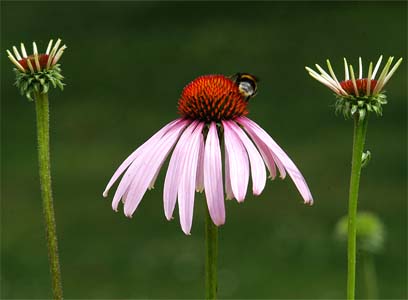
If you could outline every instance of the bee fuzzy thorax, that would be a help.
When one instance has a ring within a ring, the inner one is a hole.
[[[247,101],[251,98],[255,96],[257,92],[257,84],[258,80],[254,75],[247,73],[237,73],[231,78],[233,78],[241,94],[245,97]]]

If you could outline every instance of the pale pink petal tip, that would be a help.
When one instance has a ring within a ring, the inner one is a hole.
[[[127,217],[131,217],[139,204],[143,196],[149,187],[153,186],[156,177],[163,163],[174,144],[177,140],[179,135],[188,123],[188,122],[182,119],[177,119],[164,127],[141,146],[134,151],[119,167],[109,182],[103,194],[104,198],[108,195],[108,191],[117,179],[124,173],[113,198],[112,203],[112,210],[117,211],[121,198],[124,205],[124,213]]]
[[[292,179],[299,192],[304,199],[304,203],[312,205],[313,203],[313,198],[306,182],[303,176],[299,170],[293,162],[274,140],[257,124],[251,120],[245,117],[240,117],[237,121],[243,126],[245,130],[249,135],[255,142],[257,146],[262,145],[263,148],[267,147],[273,156],[278,167],[284,167]]]

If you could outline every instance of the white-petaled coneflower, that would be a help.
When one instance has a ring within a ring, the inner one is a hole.
[[[394,57],[390,57],[381,72],[380,68],[383,56],[380,56],[375,66],[370,62],[366,75],[364,73],[362,60],[360,56],[359,61],[358,74],[355,74],[353,66],[348,64],[346,58],[344,58],[345,77],[343,81],[338,80],[328,59],[326,60],[329,73],[317,64],[315,65],[319,73],[308,67],[305,68],[311,76],[332,90],[338,99],[336,103],[336,112],[342,113],[346,117],[350,117],[357,113],[362,120],[368,112],[374,112],[378,115],[382,115],[382,105],[387,104],[384,88],[387,83],[402,62],[402,57],[391,68]]]
[[[35,42],[33,42],[33,53],[29,55],[27,53],[26,48],[22,42],[21,45],[21,55],[16,46],[13,46],[13,54],[9,49],[7,52],[9,58],[15,66],[16,80],[15,84],[19,89],[22,95],[24,95],[30,100],[34,100],[34,93],[44,94],[47,93],[51,85],[55,88],[59,87],[62,91],[64,84],[62,81],[64,77],[62,76],[60,66],[58,62],[66,48],[66,44],[60,47],[61,41],[59,38],[53,46],[53,40],[49,41],[48,46],[45,53],[39,53]]]
[[[45,53],[39,53],[35,42],[33,42],[33,53],[28,56],[25,45],[21,42],[21,54],[15,46],[12,47],[13,53],[7,49],[8,57],[15,66],[16,80],[15,84],[19,89],[21,94],[26,96],[30,100],[34,102],[36,114],[38,153],[40,182],[42,201],[43,199],[43,212],[45,221],[48,252],[52,282],[53,299],[63,299],[62,283],[61,279],[58,249],[56,226],[51,183],[49,120],[49,101],[48,92],[51,84],[54,88],[58,87],[62,90],[64,85],[62,82],[63,77],[58,62],[67,46],[60,47],[61,42],[60,38],[54,45],[51,39]]]

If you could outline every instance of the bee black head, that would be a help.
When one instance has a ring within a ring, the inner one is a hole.
[[[251,74],[247,73],[237,73],[231,77],[232,79],[238,87],[241,94],[245,97],[246,101],[247,101],[255,96],[257,92],[257,82],[259,81],[257,77]]]

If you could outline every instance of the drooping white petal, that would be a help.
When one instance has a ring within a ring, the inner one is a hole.
[[[309,75],[311,76],[329,88],[334,92],[337,94],[340,94],[340,91],[333,85],[323,77],[322,76],[311,69],[307,67],[305,68],[309,71]]]
[[[61,42],[61,39],[58,39],[51,51],[48,58],[47,65],[47,70],[52,64],[52,62],[57,51]]]
[[[22,60],[22,59],[16,47],[14,45],[13,47],[13,51],[15,55],[17,60]]]
[[[27,58],[28,57],[27,54],[25,47],[23,43],[20,44],[21,48],[21,51],[24,58]]]
[[[321,67],[317,64],[315,64],[316,68],[321,72],[321,76],[327,80],[330,84],[338,90],[342,89],[339,83],[335,80]]]
[[[34,67],[33,67],[31,62],[30,59],[27,59],[26,61],[29,68],[31,72],[32,73],[36,72],[34,71]]]
[[[340,83],[337,78],[331,65],[329,59],[326,60],[329,71],[333,79],[336,81],[337,85],[336,85],[340,91],[343,95],[348,95],[348,93],[342,88]]]
[[[66,45],[63,45],[58,51],[53,59],[52,63],[51,64],[51,65],[55,65],[58,62],[62,55],[64,51],[67,47]]]
[[[33,47],[34,61],[38,72],[40,72],[41,71],[41,67],[39,62],[38,53],[37,46],[35,42],[33,42]]]
[[[386,84],[398,68],[400,64],[401,64],[403,59],[401,58],[400,58],[393,67],[388,73],[385,78],[383,84],[382,89],[384,88]]]
[[[369,67],[367,79],[367,83],[366,94],[368,96],[370,96],[371,92],[371,78],[370,80],[372,72],[373,64],[374,63],[370,62]]]
[[[25,70],[18,61],[17,61],[9,50],[7,50],[8,56],[8,57],[10,60],[20,71],[25,72]]]
[[[346,58],[344,58],[344,62],[345,74],[345,81],[349,80],[349,73],[348,66]]]
[[[382,71],[377,81],[377,83],[373,91],[373,95],[377,94],[378,93],[383,89],[384,83],[386,76],[394,58],[395,57],[390,57],[387,62]]]
[[[383,56],[382,54],[379,58],[372,74],[371,79],[375,79],[376,74],[380,66]]]
[[[355,93],[356,96],[359,96],[359,93],[356,82],[354,72],[352,65],[350,65],[350,72],[351,78]]]
[[[45,54],[49,55],[52,45],[53,41],[52,38],[49,42],[48,47],[47,45],[46,53]]]
[[[362,60],[360,56],[359,59],[359,75],[358,79],[362,79],[363,73]]]
[[[35,42],[33,42],[33,52],[34,56],[36,54],[38,54],[37,46]]]

